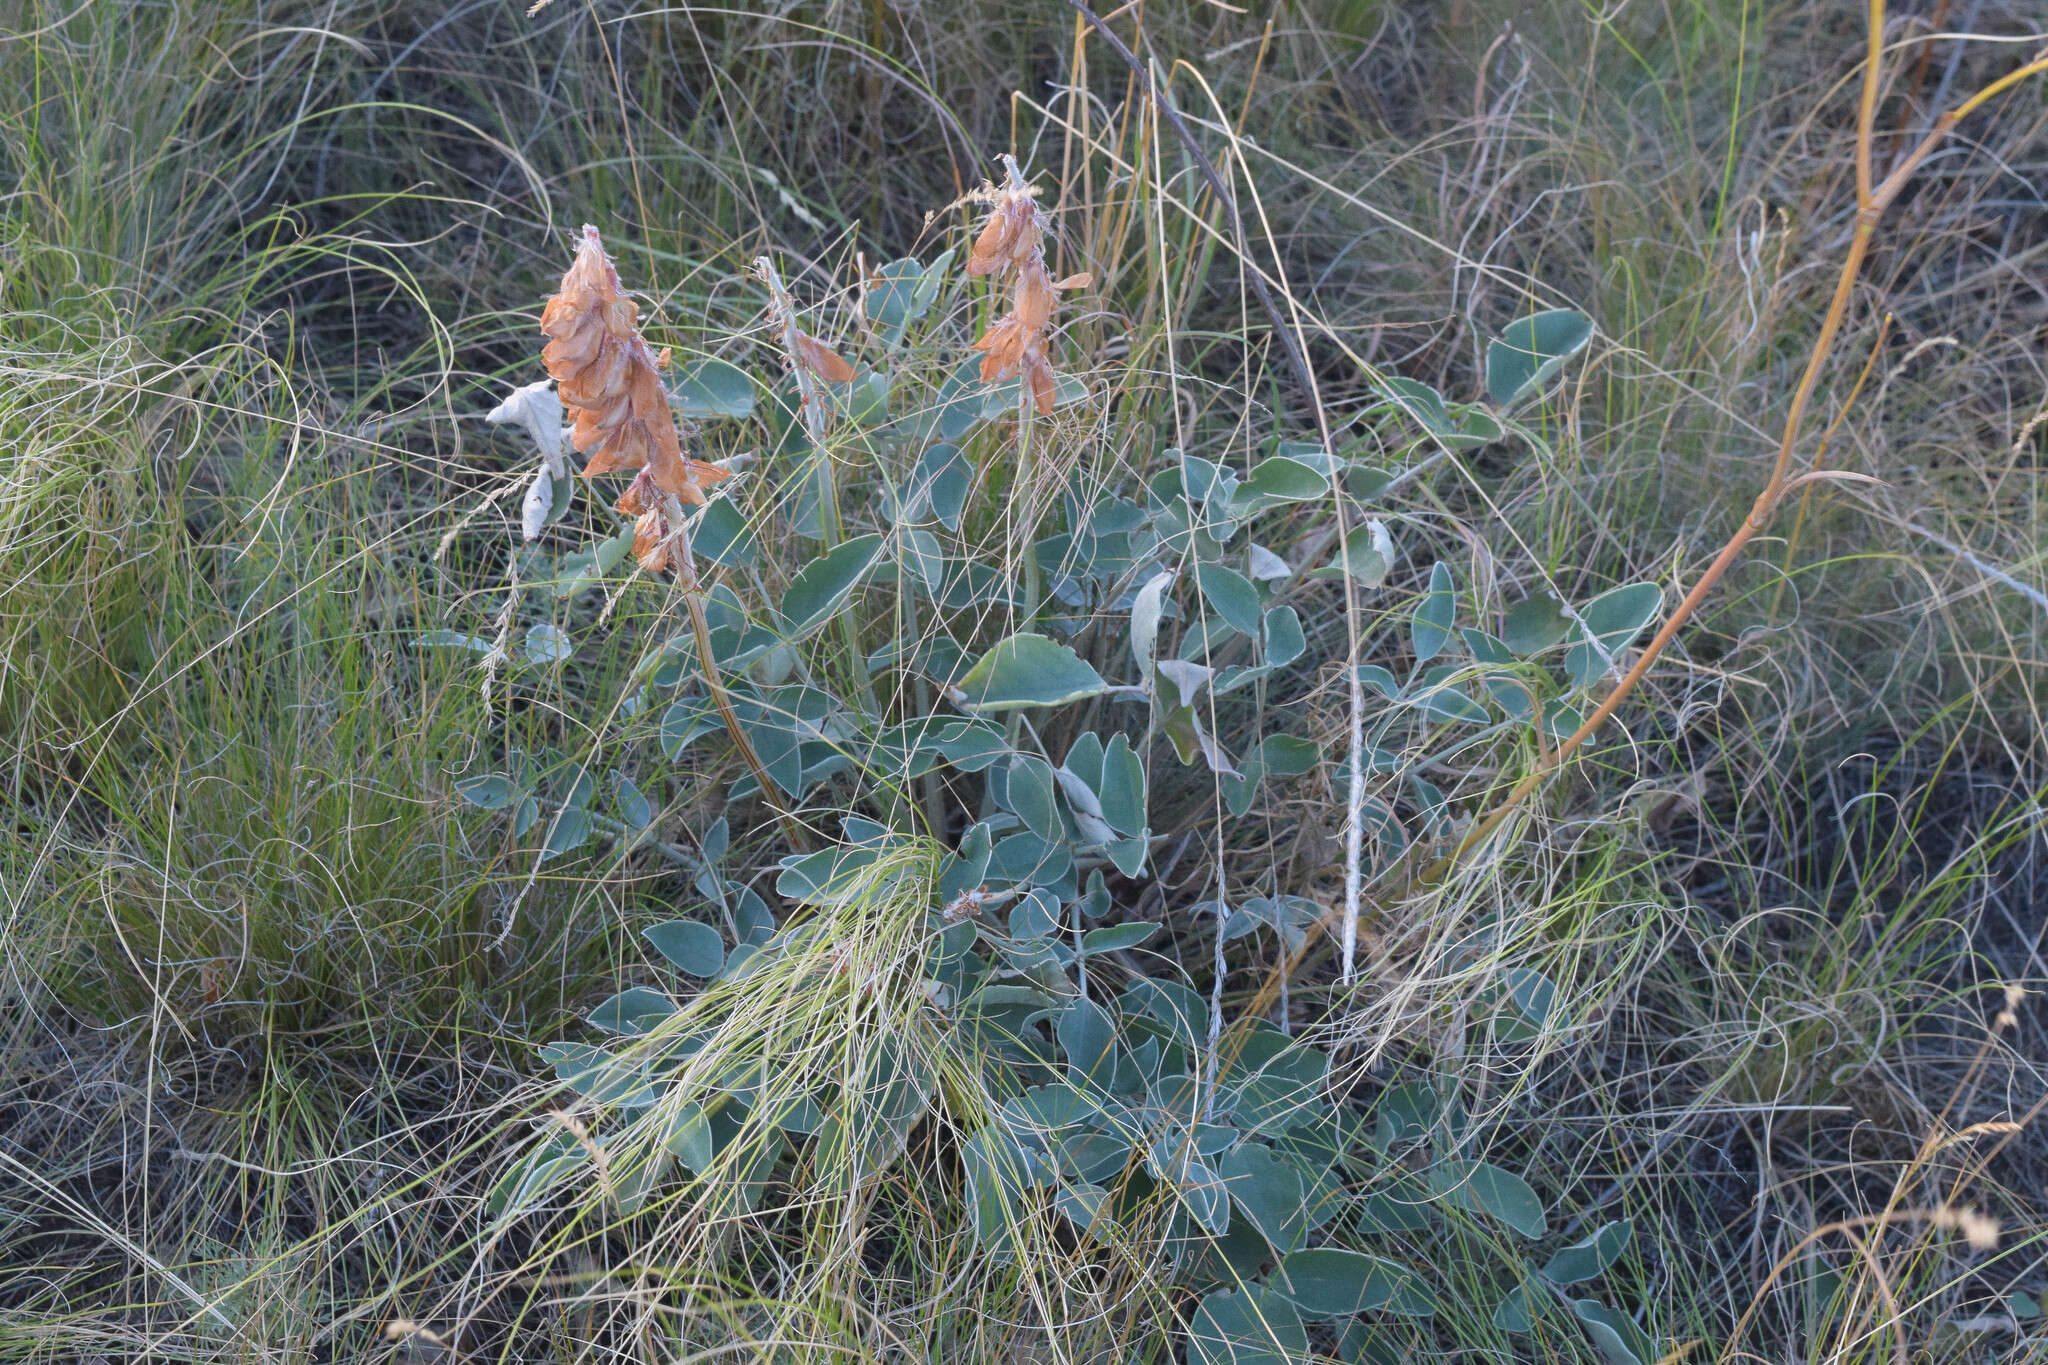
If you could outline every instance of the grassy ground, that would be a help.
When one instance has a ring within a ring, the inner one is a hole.
[[[1097,417],[1053,425],[1039,457],[1112,488],[1176,443],[1223,461],[1314,432],[1218,208],[1121,63],[1060,5],[519,6],[343,0],[330,4],[31,5],[0,39],[0,300],[0,815],[0,1359],[237,1359],[1170,1358],[1141,1253],[1094,1262],[1051,1240],[1008,1268],[968,1256],[942,1155],[847,1195],[826,1171],[795,1177],[781,1222],[747,1233],[676,1201],[634,1219],[595,1203],[493,1234],[481,1198],[561,1103],[535,1053],[650,963],[637,932],[696,896],[675,860],[613,840],[550,862],[454,786],[498,753],[553,747],[633,774],[676,845],[725,812],[747,876],[788,850],[758,803],[724,804],[724,770],[606,729],[642,645],[676,607],[650,582],[525,607],[579,642],[566,668],[487,675],[470,652],[416,647],[423,630],[498,631],[527,452],[481,414],[538,371],[535,318],[581,221],[600,223],[660,345],[759,363],[761,300],[744,277],[764,250],[833,315],[862,264],[967,246],[968,213],[948,210],[1011,150],[1048,186],[1063,266],[1095,275],[1065,344]],[[1370,896],[1358,985],[1319,953],[1289,982],[1292,1016],[1336,1046],[1347,1085],[1430,1076],[1451,1087],[1571,1227],[1632,1218],[1628,1311],[1674,1349],[1782,1360],[2038,1358],[2045,1268],[2042,1016],[2005,990],[2047,985],[2042,750],[2048,110],[2037,82],[1980,111],[1887,218],[1798,451],[1874,481],[1810,485],[1779,514],[1620,716],[1499,840],[1438,887]],[[1750,507],[1850,233],[1862,14],[1853,6],[1332,3],[1251,16],[1218,5],[1148,5],[1140,42],[1243,193],[1250,249],[1300,314],[1317,392],[1348,450],[1387,465],[1423,455],[1360,419],[1376,368],[1475,397],[1485,339],[1533,302],[1584,309],[1598,337],[1514,443],[1430,463],[1387,502],[1405,557],[1354,625],[1378,650],[1444,558],[1490,609],[1552,584],[1577,598],[1630,579],[1688,586]],[[1268,791],[1242,820],[1163,746],[1151,760],[1163,869],[1132,901],[1199,968],[1219,858],[1241,888],[1339,900],[1344,784],[1333,763]],[[1518,1259],[1511,1238],[1463,1223],[1397,1245],[1436,1274],[1441,1313],[1382,1335],[1377,1357],[1601,1358],[1587,1334],[1508,1335],[1489,1316]],[[1997,2],[1894,15],[1880,126],[1912,128],[2040,48],[2039,16]],[[1344,599],[1325,583],[1301,599],[1318,685],[1293,700],[1335,755],[1344,743]],[[1472,1021],[1491,972],[1540,966],[1568,1002],[1535,1043],[1505,1048]],[[740,1034],[777,1049],[819,1027],[798,979],[732,1007]],[[1801,1240],[1834,1220],[1969,1206],[2004,1225],[1995,1251],[1923,1221]],[[768,587],[804,563],[786,490],[749,491]],[[1445,764],[1442,785],[1474,803],[1533,760],[1501,744]],[[845,933],[877,965],[915,955],[916,918],[885,904]],[[962,355],[981,305],[961,293],[920,344]],[[992,509],[970,533],[1012,564],[1029,528]],[[1283,552],[1328,530],[1304,517]]]

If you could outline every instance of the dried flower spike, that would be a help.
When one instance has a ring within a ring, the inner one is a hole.
[[[1001,189],[989,188],[985,193],[995,204],[989,219],[978,236],[966,266],[968,273],[1012,284],[1012,309],[973,344],[984,356],[979,375],[984,383],[995,383],[1020,374],[1039,414],[1052,413],[1058,385],[1049,359],[1047,331],[1058,293],[1087,286],[1091,277],[1084,272],[1053,282],[1045,265],[1043,251],[1045,219],[1035,203],[1035,190],[1025,181],[1015,159],[1005,155],[1006,183]]]
[[[728,477],[730,471],[683,455],[656,356],[637,329],[637,305],[625,295],[596,228],[585,225],[575,259],[543,313],[540,330],[549,338],[542,359],[558,385],[559,398],[574,421],[572,444],[586,455],[585,476],[644,469],[654,487],[686,504],[703,505],[707,500],[701,485]]]

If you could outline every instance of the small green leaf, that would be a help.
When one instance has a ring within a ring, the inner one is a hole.
[[[950,531],[957,531],[975,471],[971,462],[952,444],[936,443],[926,449],[919,458],[916,468],[906,486],[902,516],[913,522],[924,518],[927,513]]]
[[[541,856],[545,859],[565,854],[579,847],[589,839],[592,829],[588,810],[581,806],[570,806],[562,809],[551,827]]]
[[[1262,741],[1260,752],[1268,774],[1275,776],[1297,776],[1313,770],[1321,760],[1321,748],[1312,741],[1290,735],[1269,735]]]
[[[1020,898],[1010,911],[1007,923],[1011,937],[1022,939],[1037,939],[1052,934],[1058,927],[1059,909],[1057,902],[1044,891],[1033,891]]]
[[[701,1104],[695,1101],[686,1101],[677,1106],[664,1125],[662,1147],[693,1173],[702,1174],[710,1167],[713,1157],[713,1135],[708,1118]]]
[[[1338,567],[1347,569],[1352,578],[1367,588],[1377,588],[1384,583],[1395,557],[1391,539],[1383,522],[1374,517],[1352,530],[1345,538]]]
[[[1083,956],[1090,956],[1137,947],[1153,936],[1160,927],[1155,923],[1130,922],[1123,924],[1088,930],[1082,935],[1080,951]]]
[[[1501,637],[1512,654],[1523,657],[1536,654],[1562,641],[1571,626],[1571,621],[1556,598],[1539,594],[1520,601],[1506,610]]]
[[[985,711],[1056,705],[1102,694],[1109,687],[1095,670],[1070,648],[1036,633],[1022,633],[1002,641],[970,669],[959,685],[967,708]]]
[[[1579,686],[1589,686],[1618,664],[1618,656],[1657,615],[1662,603],[1662,590],[1657,584],[1644,582],[1614,588],[1593,599],[1580,613],[1585,628],[1578,631],[1578,641],[1566,652],[1565,669]]]
[[[1267,665],[1276,668],[1283,668],[1297,660],[1306,650],[1306,642],[1296,609],[1289,605],[1281,605],[1266,611],[1263,618],[1264,655]]]
[[[418,642],[422,647],[453,648],[464,649],[474,653],[487,654],[492,650],[492,643],[485,638],[445,629],[423,631],[418,638]]]
[[[566,633],[551,624],[541,623],[530,627],[524,636],[524,651],[529,661],[537,665],[544,666],[566,660],[574,653],[573,641]]]
[[[913,258],[903,258],[881,266],[868,283],[864,300],[866,315],[882,328],[889,345],[898,344],[908,324],[923,316],[936,296],[949,250],[931,270]]]
[[[1259,636],[1262,617],[1262,606],[1257,588],[1240,574],[1224,565],[1204,563],[1197,566],[1197,580],[1204,602],[1240,632],[1255,639]]]
[[[1258,1143],[1244,1142],[1226,1151],[1218,1167],[1228,1192],[1276,1252],[1284,1253],[1299,1250],[1308,1232],[1307,1182],[1298,1166]]]
[[[1119,840],[1106,846],[1108,856],[1119,871],[1126,877],[1136,878],[1143,872],[1148,852],[1148,841],[1142,838],[1130,838]]]
[[[1044,759],[1025,754],[1014,754],[1009,762],[1007,788],[1008,808],[1022,820],[1027,828],[1048,840],[1065,838],[1065,829],[1055,804],[1055,780],[1051,767]]]
[[[1148,676],[1154,663],[1158,627],[1165,610],[1165,591],[1173,584],[1174,576],[1168,572],[1160,572],[1149,579],[1135,594],[1131,610],[1131,648],[1133,660],[1141,677]]]
[[[981,1245],[1004,1260],[1014,1258],[1018,1248],[1019,1230],[1025,1215],[1021,1199],[1031,1186],[1036,1164],[1031,1154],[998,1124],[991,1124],[962,1143],[960,1151],[962,1167],[966,1180],[970,1226]]]
[[[620,817],[633,830],[645,830],[654,822],[655,812],[651,802],[630,779],[623,775],[615,772],[614,779],[617,806]]]
[[[1147,828],[1147,779],[1143,763],[1124,734],[1118,733],[1112,737],[1103,754],[1099,795],[1104,820],[1119,834],[1133,838],[1141,836]]]
[[[1435,657],[1449,640],[1456,609],[1455,582],[1449,566],[1440,560],[1432,568],[1429,588],[1414,612],[1411,629],[1415,658],[1419,664]]]
[[[645,987],[633,987],[616,994],[595,1008],[589,1017],[593,1026],[615,1034],[634,1035],[645,1033],[656,1024],[677,1012],[677,1006],[664,994]]]
[[[744,418],[750,415],[755,403],[754,381],[746,372],[727,362],[716,359],[706,359],[689,366],[675,386],[675,406],[679,415],[692,418],[724,417]]]
[[[548,586],[554,597],[568,598],[597,582],[621,563],[630,551],[633,540],[633,528],[629,524],[623,531],[588,548],[562,557],[557,564],[556,576]]]
[[[1430,1316],[1435,1308],[1411,1271],[1396,1262],[1358,1252],[1334,1248],[1295,1252],[1284,1257],[1274,1270],[1271,1283],[1274,1291],[1289,1298],[1310,1318],[1331,1319],[1387,1308],[1407,1316]]]
[[[729,498],[719,497],[710,502],[701,512],[691,533],[690,543],[694,554],[700,560],[726,567],[743,567],[757,558],[758,542],[742,511]]]
[[[1579,729],[1585,718],[1578,709],[1561,700],[1553,700],[1545,703],[1543,709],[1543,727],[1546,733],[1555,740],[1562,741]]]
[[[603,1049],[581,1043],[560,1043],[539,1048],[541,1059],[553,1066],[559,1079],[596,1104],[643,1108],[655,1102],[659,1097],[646,1082],[640,1070],[621,1061]]]
[[[1411,701],[1432,719],[1477,724],[1486,723],[1492,718],[1486,709],[1461,688],[1447,681],[1460,671],[1452,666],[1436,666],[1422,671],[1410,684],[1407,690]]]
[[[942,589],[946,576],[946,560],[937,537],[931,532],[920,527],[906,526],[897,529],[898,556],[901,563],[917,581],[922,583],[929,592],[936,593]]]
[[[1249,1284],[1239,1290],[1218,1290],[1201,1299],[1188,1326],[1188,1365],[1291,1365],[1308,1358],[1307,1334],[1297,1309],[1278,1294]]]
[[[1246,478],[1229,491],[1227,511],[1231,518],[1240,519],[1274,506],[1317,499],[1329,493],[1331,485],[1329,475],[1311,465],[1293,458],[1277,455],[1261,461]]]
[[[1486,361],[1486,383],[1489,398],[1498,408],[1506,410],[1553,375],[1569,357],[1585,346],[1592,336],[1592,320],[1575,310],[1564,309],[1544,312],[1514,320],[1504,328],[1500,338],[1489,344]]]
[[[1106,1011],[1082,996],[1068,1006],[1058,1017],[1055,1034],[1065,1054],[1071,1080],[1084,1090],[1109,1088],[1115,1072],[1116,1031],[1114,1022]]]
[[[1530,1284],[1524,1283],[1507,1294],[1496,1307],[1491,1319],[1493,1326],[1504,1331],[1522,1333],[1531,1331],[1534,1326],[1534,1314],[1539,1301]]]
[[[1438,1194],[1453,1203],[1496,1219],[1531,1240],[1543,1236],[1548,1226],[1544,1206],[1533,1189],[1520,1176],[1487,1162],[1449,1161],[1431,1171],[1431,1183]]]
[[[1644,1332],[1629,1318],[1590,1298],[1573,1301],[1573,1312],[1585,1326],[1597,1349],[1609,1365],[1651,1365],[1658,1355]]]
[[[1630,1240],[1632,1233],[1632,1222],[1624,1219],[1606,1223],[1588,1237],[1558,1250],[1542,1268],[1541,1275],[1553,1284],[1566,1285],[1592,1279],[1603,1273],[1616,1262]]]
[[[789,621],[792,636],[799,635],[831,618],[840,610],[859,582],[879,557],[884,538],[871,534],[849,540],[803,567],[792,579],[781,600],[780,611]]]
[[[648,927],[642,932],[651,945],[669,962],[688,975],[705,978],[715,977],[725,964],[725,948],[722,936],[714,926],[697,921],[676,920]]]
[[[1077,736],[1070,745],[1061,765],[1071,777],[1077,779],[1090,793],[1099,792],[1103,782],[1103,763],[1104,747],[1099,735],[1089,730]],[[1062,789],[1073,793],[1066,782],[1062,782]]]
[[[1527,967],[1508,966],[1501,969],[1501,975],[1511,1004],[1531,1026],[1539,1030],[1549,1026],[1560,1014],[1560,991],[1556,983],[1543,973]]]
[[[467,802],[487,810],[498,810],[511,803],[518,791],[509,778],[496,774],[485,774],[461,780],[456,785],[456,790]]]
[[[810,905],[830,905],[842,902],[853,894],[859,883],[859,874],[878,860],[884,850],[874,847],[832,847],[808,854],[787,856],[782,862],[776,885],[777,894],[796,903]]]

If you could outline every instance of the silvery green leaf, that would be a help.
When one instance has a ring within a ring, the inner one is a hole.
[[[553,480],[546,465],[537,470],[524,496],[522,503],[522,538],[529,542],[537,539],[545,528],[554,504]]]
[[[1505,327],[1500,338],[1489,344],[1486,359],[1486,383],[1488,395],[1497,407],[1505,409],[1542,384],[1591,339],[1593,328],[1590,318],[1572,309],[1557,309],[1514,320]]]
[[[1254,543],[1249,546],[1249,561],[1250,577],[1256,581],[1270,581],[1292,576],[1293,570],[1281,556],[1261,545]]]
[[[1084,779],[1065,766],[1054,770],[1054,776],[1068,800],[1070,808],[1079,816],[1085,816],[1098,820],[1102,819],[1103,811],[1097,794]],[[1095,765],[1099,774],[1100,762],[1099,755]],[[1074,756],[1070,753],[1069,762],[1074,761]]]
[[[548,378],[517,388],[487,414],[486,421],[493,425],[516,424],[525,430],[538,447],[549,473],[558,477],[568,474],[567,458],[569,447],[564,422],[565,412]]]
[[[444,629],[423,631],[418,638],[418,643],[424,647],[459,648],[482,654],[488,654],[492,647],[490,641],[481,637]]]
[[[497,774],[487,774],[461,780],[456,785],[457,792],[470,803],[488,810],[497,810],[509,804],[518,792],[509,778]]]
[[[1161,571],[1139,589],[1131,609],[1132,624],[1131,645],[1133,656],[1141,677],[1148,676],[1155,656],[1157,633],[1163,607],[1163,595],[1174,579],[1173,573]]]
[[[573,652],[573,643],[567,634],[551,624],[541,623],[530,627],[525,636],[525,654],[531,662],[543,666],[567,659]]]
[[[1351,532],[1343,541],[1343,562],[1351,576],[1366,588],[1377,588],[1383,583],[1395,560],[1394,546],[1382,520],[1373,518]]]
[[[1179,693],[1179,706],[1192,706],[1201,689],[1214,675],[1215,670],[1207,666],[1183,660],[1168,660],[1158,661],[1157,671],[1175,685]]]
[[[1070,648],[1028,631],[1000,642],[959,680],[960,704],[969,710],[993,710],[1056,705],[1098,695],[1108,690],[1108,683]]]

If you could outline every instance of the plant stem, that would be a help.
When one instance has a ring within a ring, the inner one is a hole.
[[[1023,633],[1035,630],[1043,599],[1042,571],[1033,542],[1037,499],[1034,430],[1035,408],[1026,390],[1020,409],[1018,432],[1018,462],[1013,503],[1017,507],[1022,536],[1023,564],[1023,599],[1019,615],[1018,630]]]
[[[742,756],[759,786],[762,799],[775,813],[786,837],[798,851],[809,851],[809,841],[801,826],[777,801],[777,789],[743,729],[717,667],[699,586],[693,582],[686,586],[683,595],[695,638],[700,665],[707,689],[736,748]]]
[[[1043,597],[1042,573],[1033,543],[1036,472],[1033,433],[1035,410],[1028,386],[1020,382],[1020,402],[1017,435],[1018,457],[1011,501],[1021,533],[1022,549],[1022,600],[1015,618],[1015,633],[1035,631]],[[1007,743],[1014,749],[1021,735],[1022,711],[1012,711],[1006,722]]]

